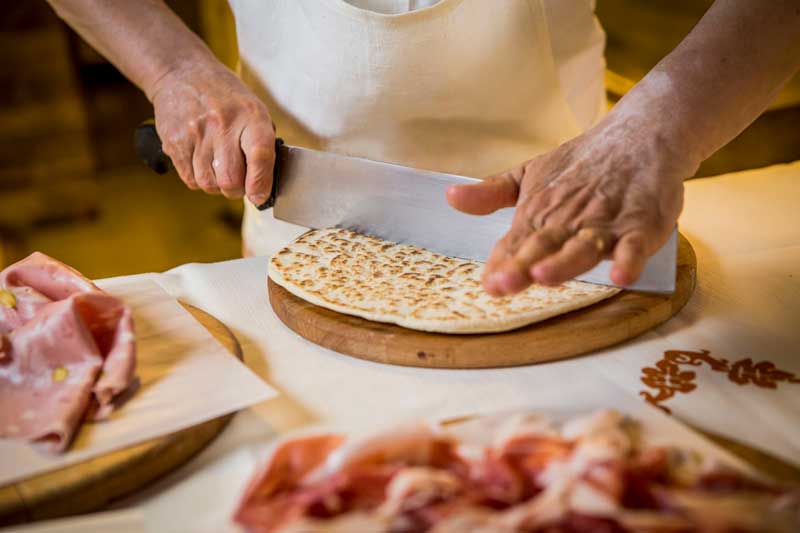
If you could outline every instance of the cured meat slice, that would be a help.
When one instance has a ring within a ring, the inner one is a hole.
[[[344,437],[337,435],[321,435],[287,442],[277,448],[259,475],[252,480],[245,491],[240,505],[235,515],[235,520],[253,532],[270,531],[300,518],[306,509],[300,498],[282,497],[287,496],[300,485],[301,481],[306,475],[325,461],[330,452],[342,444]]]
[[[418,424],[398,428],[357,440],[351,440],[334,450],[319,467],[309,474],[307,481],[313,482],[340,471],[357,466],[386,463],[410,466],[418,465],[422,466],[433,465],[448,469],[456,469],[466,467],[461,460],[454,452],[454,443],[449,436],[427,424]]]
[[[386,488],[385,499],[378,510],[379,514],[390,516],[419,509],[436,502],[449,499],[461,492],[463,488],[463,482],[456,476],[446,471],[427,467],[410,467],[404,469],[395,476]]]
[[[135,375],[135,340],[132,314],[130,308],[119,299],[101,292],[83,293],[72,298],[103,359],[101,372],[92,390],[98,408],[92,417],[96,420],[103,420],[114,410],[113,400],[129,388]]]
[[[682,446],[648,446],[637,423],[614,411],[600,411],[556,424],[529,413],[463,421],[452,426],[420,424],[345,442],[340,435],[324,435],[283,443],[265,469],[252,482],[235,518],[250,531],[266,533],[308,532],[331,533],[345,531],[447,533],[466,531],[482,533],[629,532],[800,531],[800,493],[786,487],[770,486],[723,467]]]
[[[21,324],[29,320],[45,305],[51,302],[66,299],[73,294],[100,291],[95,285],[76,270],[39,252],[35,252],[26,258],[4,269],[0,274],[0,286],[13,295],[16,301],[14,308],[6,308],[8,314],[16,315],[17,324]]]
[[[0,437],[25,439],[50,452],[61,452],[67,448],[90,407],[95,419],[105,418],[114,408],[114,399],[131,386],[135,371],[135,347],[133,323],[130,309],[120,300],[105,293],[75,270],[40,253],[36,253],[1,272],[0,329]]]
[[[236,521],[255,532],[276,531],[302,520],[302,523],[356,512],[361,509],[376,509],[384,502],[387,492],[393,494],[392,501],[387,503],[387,512],[395,506],[406,509],[434,501],[458,491],[459,481],[455,474],[446,474],[442,471],[451,470],[465,477],[467,469],[454,453],[450,439],[425,425],[403,428],[346,444],[343,436],[329,434],[289,441],[275,450],[269,462],[249,486],[235,515]],[[414,465],[430,465],[436,468],[413,469]],[[402,470],[405,474],[399,479],[395,476]]]

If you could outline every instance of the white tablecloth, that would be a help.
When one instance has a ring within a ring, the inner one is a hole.
[[[188,264],[161,275],[148,275],[182,300],[206,310],[228,325],[242,343],[246,363],[282,395],[239,414],[221,437],[192,463],[122,506],[137,506],[151,531],[214,529],[220,516],[229,511],[269,440],[293,429],[319,422],[361,428],[422,416],[444,416],[502,409],[523,405],[550,408],[618,407],[650,418],[667,417],[646,402],[647,397],[676,418],[769,451],[800,465],[800,163],[693,181],[686,184],[686,203],[680,226],[698,254],[698,288],[686,308],[674,319],[640,338],[590,356],[529,367],[473,371],[424,370],[375,364],[343,356],[309,343],[283,326],[271,311],[266,294],[266,259],[256,258],[206,265]]]

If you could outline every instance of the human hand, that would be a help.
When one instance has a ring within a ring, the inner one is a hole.
[[[447,191],[448,202],[457,209],[475,215],[488,214],[500,208],[516,206],[512,227],[492,250],[483,273],[483,284],[488,293],[498,296],[517,293],[532,283],[557,285],[591,269],[606,256],[613,257],[612,282],[623,286],[633,284],[640,275],[647,259],[667,241],[681,212],[683,201],[683,180],[695,173],[698,164],[666,144],[661,136],[635,121],[609,115],[606,120],[580,136],[551,151],[477,184],[453,186]]]
[[[200,189],[211,194],[221,194],[229,198],[240,198],[245,195],[255,205],[262,205],[268,198],[271,190],[274,159],[275,131],[267,108],[235,75],[222,65],[217,66],[201,65],[172,72],[160,79],[152,95],[158,134],[162,141],[162,149],[169,156],[182,180],[191,190]]]

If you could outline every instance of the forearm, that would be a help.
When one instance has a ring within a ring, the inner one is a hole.
[[[717,0],[693,30],[675,50],[666,57],[635,87],[616,106],[609,119],[631,119],[641,124],[676,153],[689,159],[692,165],[697,165],[731,140],[763,112],[783,85],[800,68],[800,3],[796,0]]]
[[[206,64],[209,68],[218,68],[219,64],[201,39],[185,26],[181,20],[160,0],[48,0],[57,13],[88,42],[116,66],[152,100],[160,80],[188,65],[199,68]]]

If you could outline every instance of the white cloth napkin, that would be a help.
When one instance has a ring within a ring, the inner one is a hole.
[[[59,455],[45,454],[22,442],[0,440],[0,485],[79,462],[89,458],[179,430],[271,398],[276,393],[232,355],[172,297],[151,281],[139,276],[136,280],[117,279],[98,282],[103,289],[127,302],[133,309],[137,342],[137,376],[141,382],[137,391],[106,421],[83,425],[68,451]]]

